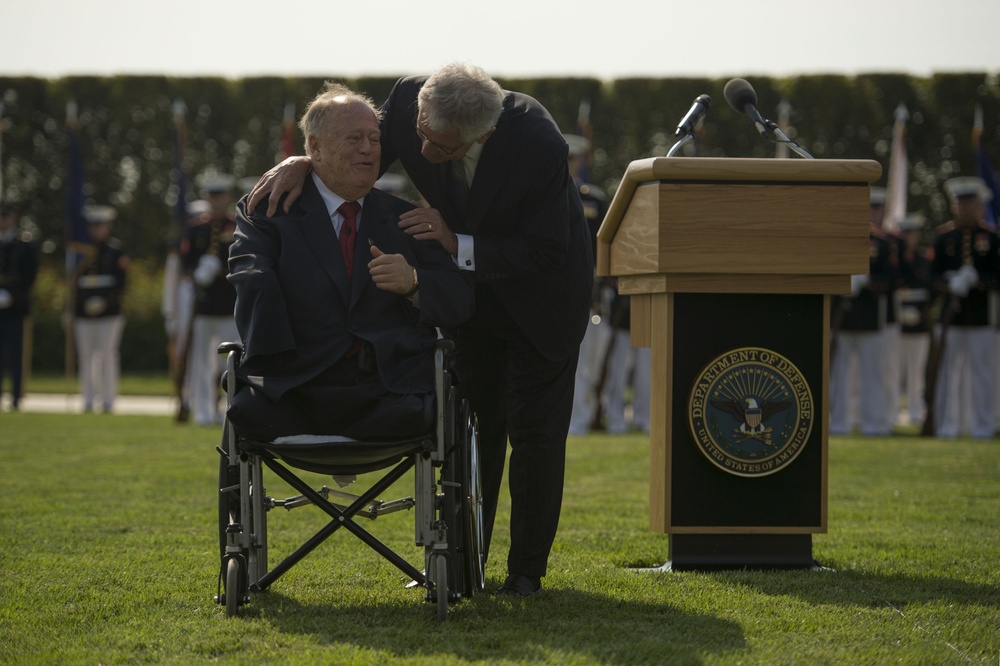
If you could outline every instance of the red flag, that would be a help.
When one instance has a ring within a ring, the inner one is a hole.
[[[296,136],[295,117],[295,106],[294,102],[287,102],[285,108],[283,122],[283,134],[282,149],[283,157],[286,158],[295,155],[295,140]]]

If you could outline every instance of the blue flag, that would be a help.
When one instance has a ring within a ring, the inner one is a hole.
[[[982,112],[981,106],[977,105],[972,134],[972,141],[976,156],[976,175],[984,181],[991,191],[993,195],[992,201],[986,205],[984,214],[987,224],[992,228],[997,229],[997,222],[1000,218],[1000,186],[998,186],[997,178],[986,151],[984,138]]]

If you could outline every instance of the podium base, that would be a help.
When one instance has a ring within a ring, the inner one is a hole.
[[[669,560],[659,569],[665,571],[694,571],[736,569],[822,569],[812,555],[811,534],[775,535],[771,534],[671,534],[669,538]]]

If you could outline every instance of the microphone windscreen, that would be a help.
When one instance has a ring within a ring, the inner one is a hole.
[[[724,90],[724,97],[732,108],[742,114],[745,110],[745,105],[750,104],[756,106],[757,101],[757,97],[755,92],[751,85],[745,79],[739,78],[735,78],[726,83]]]

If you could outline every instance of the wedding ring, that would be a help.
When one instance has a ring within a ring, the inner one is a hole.
[[[433,227],[432,223],[427,223],[428,231],[433,231]]]

